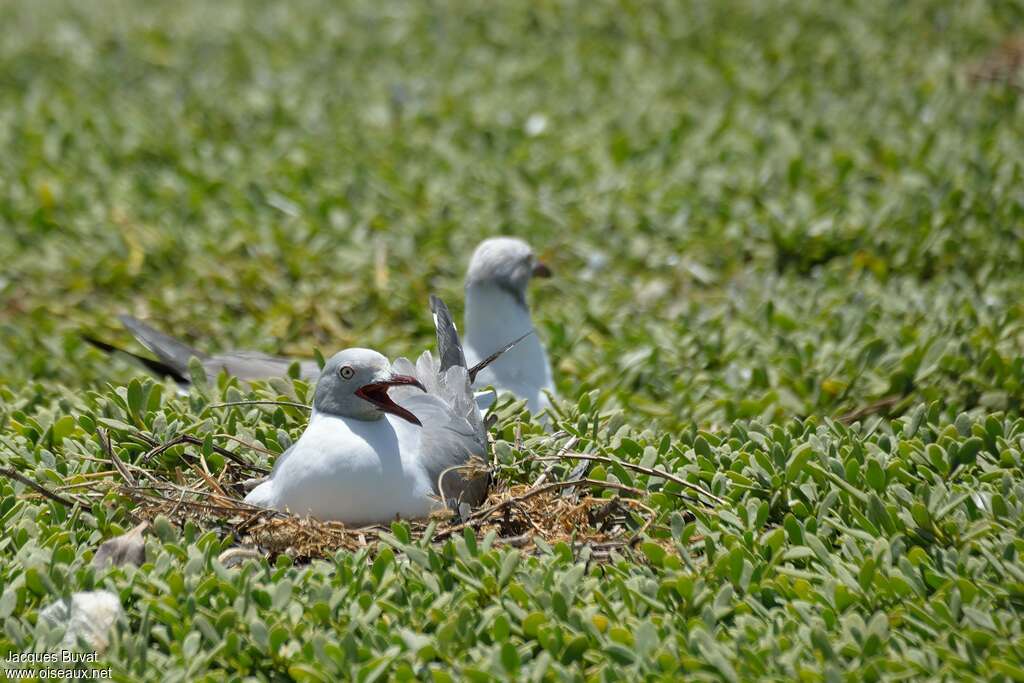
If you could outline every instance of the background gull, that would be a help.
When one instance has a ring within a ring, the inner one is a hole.
[[[551,273],[548,267],[537,259],[529,245],[519,238],[496,237],[484,241],[475,250],[467,272],[465,308],[466,360],[473,364],[506,342],[534,329],[527,299],[527,289],[532,277],[548,277]],[[491,385],[500,392],[508,392],[526,401],[531,412],[539,412],[550,404],[545,392],[555,392],[551,371],[545,348],[537,335],[531,335],[481,371],[474,385],[480,387]]]

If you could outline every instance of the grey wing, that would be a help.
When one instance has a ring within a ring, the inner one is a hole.
[[[462,346],[454,323],[447,307],[438,296],[430,295],[430,303],[434,321],[440,361],[440,371],[443,372],[452,366],[466,367],[466,362]]]
[[[454,413],[451,407],[441,398],[435,395],[421,393],[402,398],[398,403],[418,417],[422,424],[420,450],[427,473],[436,492],[437,480],[441,473],[450,467],[465,464],[475,456],[486,461],[486,434],[472,421]]]
[[[265,379],[272,377],[286,377],[290,366],[296,360],[283,357],[274,356],[259,352],[234,351],[216,355],[203,360],[203,365],[209,377],[214,377],[223,369],[230,375],[246,381]],[[305,368],[300,368],[300,372],[305,376]]]
[[[316,381],[319,377],[321,370],[317,362],[312,360],[304,360],[300,362],[300,377],[308,382]]]
[[[428,351],[424,351],[415,364],[404,358],[398,358],[392,364],[392,368],[395,372],[416,377],[427,390],[427,394],[440,400],[450,415],[468,424],[482,442],[486,442],[486,433],[470,383],[466,369],[461,366],[454,366],[440,372],[438,361]],[[411,387],[396,387],[389,393],[402,406],[405,399],[424,395],[419,390]]]
[[[233,351],[211,356],[153,328],[147,324],[131,316],[123,315],[118,318],[133,334],[139,342],[157,356],[162,365],[141,357],[134,356],[152,370],[161,374],[168,374],[186,385],[189,377],[188,362],[194,356],[200,360],[208,377],[214,377],[224,370],[230,375],[245,381],[287,376],[289,367],[296,359],[274,356],[260,352]],[[308,381],[315,380],[319,375],[320,370],[316,362],[311,360],[301,360],[300,365],[300,376]],[[103,350],[117,350],[112,347],[89,340],[95,345],[109,347]]]
[[[129,315],[122,315],[118,318],[132,333],[138,341],[172,369],[184,377],[188,377],[188,365],[190,358],[194,356],[203,361],[207,360],[207,355],[153,328],[139,320]]]
[[[408,387],[397,387],[391,392],[392,398],[415,415],[422,424],[420,452],[435,493],[440,493],[437,488],[440,475],[449,468],[466,464],[474,457],[487,461],[487,442],[486,431],[474,398],[462,346],[448,308],[440,298],[431,295],[430,301],[434,319],[438,346],[438,359],[434,358],[429,352],[424,352],[414,365],[404,358],[396,359],[391,368],[398,373],[415,376],[427,390],[425,394]],[[482,480],[482,491],[486,496],[486,480]]]

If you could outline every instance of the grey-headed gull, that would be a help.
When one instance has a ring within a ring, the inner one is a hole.
[[[471,391],[471,377],[479,368],[466,369],[460,342],[445,305],[438,299],[432,298],[439,349],[439,359],[425,351],[414,365],[403,357],[391,363],[377,351],[359,348],[345,349],[329,359],[319,375],[309,424],[295,444],[277,459],[269,479],[252,490],[245,498],[246,503],[356,526],[384,522],[397,518],[420,518],[440,507],[438,478],[450,468],[469,463],[474,456],[484,460],[487,447],[486,432]]]
[[[521,239],[508,237],[496,237],[484,241],[476,249],[471,259],[465,283],[465,349],[467,361],[472,365],[508,341],[534,329],[526,294],[531,278],[551,276],[548,267],[536,257],[528,244]],[[524,340],[480,372],[475,383],[476,387],[492,386],[499,392],[508,392],[526,401],[531,412],[539,412],[550,404],[545,392],[554,392],[551,369],[545,349],[539,337],[534,334]]]

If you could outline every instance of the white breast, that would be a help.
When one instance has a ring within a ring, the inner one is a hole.
[[[252,491],[245,501],[300,515],[309,515],[322,520],[337,520],[353,526],[390,521],[397,517],[414,518],[427,516],[437,503],[432,497],[432,486],[419,460],[419,427],[390,415],[374,422],[313,413],[307,428],[293,448],[275,468],[272,478]]]
[[[533,328],[533,323],[528,310],[503,290],[488,286],[475,286],[467,289],[465,351],[468,365],[473,365]],[[493,385],[498,391],[508,392],[528,401],[528,407],[533,413],[541,410],[549,404],[543,391],[554,391],[550,368],[545,350],[538,336],[533,333],[478,374],[474,387]]]

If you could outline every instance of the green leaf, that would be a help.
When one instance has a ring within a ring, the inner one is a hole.
[[[189,659],[193,658],[198,654],[201,643],[201,634],[197,631],[191,631],[185,638],[182,645],[182,653],[185,658]]]
[[[18,600],[18,596],[16,590],[12,587],[7,587],[0,596],[0,619],[4,619],[12,614],[17,606]]]
[[[372,572],[378,584],[383,577],[388,567],[392,565],[394,561],[394,553],[390,547],[383,547],[378,553],[373,563]]]
[[[308,664],[301,663],[293,664],[288,667],[288,673],[291,678],[299,683],[312,682],[320,682],[325,683],[331,679],[316,668]]]
[[[658,544],[652,541],[645,541],[640,544],[640,548],[643,553],[651,564],[656,567],[661,567],[664,563],[666,555],[666,551]]]
[[[869,485],[878,493],[883,493],[886,486],[886,478],[885,473],[880,464],[875,459],[869,459],[867,463],[867,468],[865,477]]]
[[[504,587],[514,573],[521,559],[521,555],[516,551],[510,551],[504,555],[498,579],[499,586]]]
[[[391,532],[400,544],[410,544],[412,539],[410,534],[408,525],[402,521],[396,520],[391,523],[390,528]]]
[[[906,423],[903,430],[903,438],[907,440],[914,438],[918,431],[922,423],[925,416],[926,407],[924,403],[916,405],[909,419]]]
[[[501,646],[500,653],[502,665],[507,672],[515,674],[520,667],[520,659],[519,654],[515,646],[510,642],[505,641]]]
[[[188,367],[191,384],[202,389],[208,386],[208,379],[204,368],[200,360],[194,356],[188,360]]]
[[[126,423],[122,421],[110,418],[98,418],[98,423],[118,432],[134,432],[134,428]]]
[[[587,650],[589,646],[589,641],[587,637],[583,635],[578,635],[570,640],[565,647],[562,657],[562,662],[568,664],[579,660]]]
[[[984,442],[978,437],[971,437],[963,442],[960,446],[955,460],[955,464],[960,466],[973,465],[976,461],[978,453],[984,448]]]
[[[786,469],[786,480],[793,483],[804,471],[804,469],[814,452],[813,447],[810,443],[804,443],[799,446],[793,451]]]
[[[54,443],[58,444],[71,435],[76,427],[76,421],[74,417],[70,415],[64,415],[55,422],[53,426],[53,439]]]
[[[523,619],[522,628],[524,635],[531,637],[536,637],[541,626],[547,622],[547,618],[545,614],[541,612],[532,612]]]
[[[140,415],[144,414],[143,397],[143,393],[141,385],[138,379],[132,379],[127,388],[127,403],[130,415],[137,421]]]
[[[478,555],[478,549],[475,530],[467,526],[463,531],[463,538],[467,548],[471,556],[475,556]]]
[[[858,583],[863,591],[867,593],[871,587],[875,575],[876,565],[875,559],[867,558],[862,565],[857,576]]]
[[[25,584],[29,589],[38,596],[44,596],[49,593],[41,574],[35,567],[29,567],[24,571]]]
[[[291,599],[293,587],[292,582],[288,579],[282,579],[275,585],[273,593],[272,606],[273,609],[279,611],[283,610]]]
[[[960,435],[966,437],[970,436],[971,420],[969,416],[965,413],[961,413],[956,417],[955,426]]]

